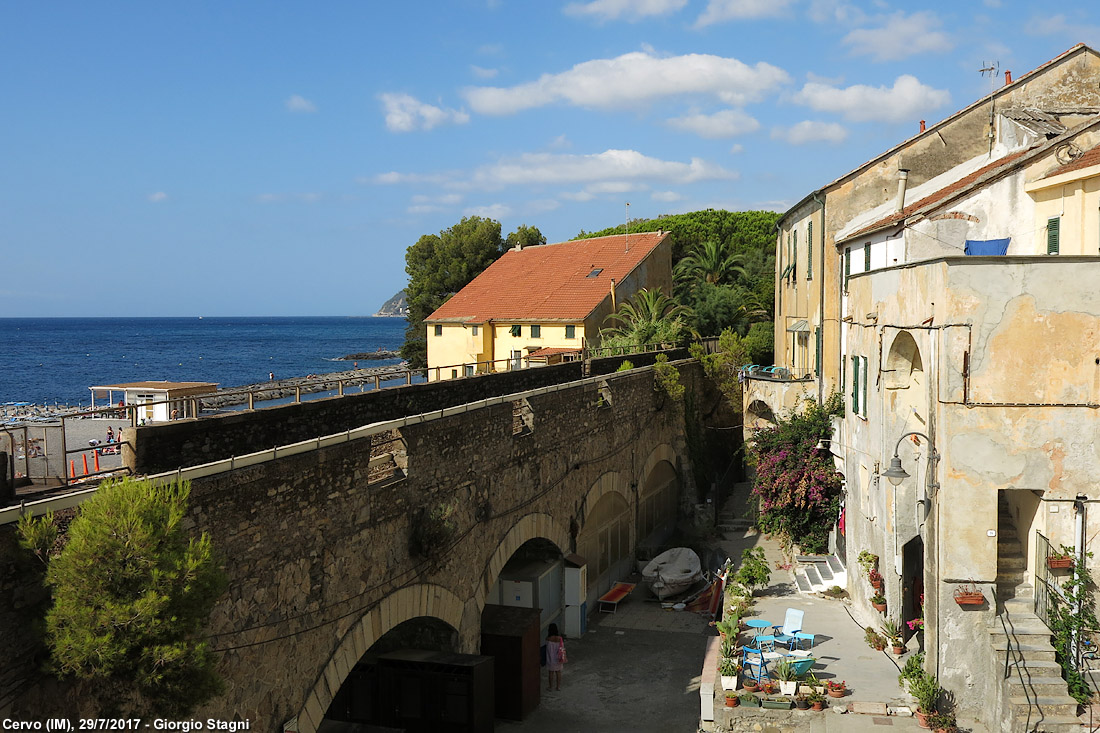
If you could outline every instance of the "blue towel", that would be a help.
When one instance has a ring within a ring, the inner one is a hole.
[[[1001,238],[1003,239],[981,240],[966,240],[965,245],[964,254],[972,256],[1001,255],[1005,255],[1011,238]]]

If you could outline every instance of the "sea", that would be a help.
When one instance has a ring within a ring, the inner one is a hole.
[[[270,372],[278,379],[351,370],[352,362],[339,360],[342,356],[379,350],[396,350],[403,344],[406,321],[402,318],[368,317],[153,317],[145,318],[0,318],[0,402],[26,402],[42,405],[89,405],[91,386],[150,380],[216,382],[222,387],[236,387],[267,381]],[[359,368],[397,364],[400,359],[359,361]]]

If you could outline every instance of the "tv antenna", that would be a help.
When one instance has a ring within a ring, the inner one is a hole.
[[[629,213],[629,209],[630,203],[626,201],[625,208],[626,212],[625,229],[626,234],[625,241],[625,251],[629,253],[629,224],[630,220]]]
[[[994,85],[999,69],[999,61],[983,62],[983,68],[979,69],[979,73],[983,76],[988,75],[990,80],[990,107],[988,133],[989,153],[991,155],[995,137],[994,124],[994,114],[995,110],[994,95],[995,90]]]

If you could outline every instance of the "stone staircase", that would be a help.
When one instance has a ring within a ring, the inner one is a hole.
[[[813,556],[796,556],[797,568],[794,572],[795,584],[800,593],[808,594],[822,592],[836,586],[847,588],[846,570],[837,555],[815,555]]]
[[[1014,523],[1002,498],[999,508],[998,531],[997,617],[989,631],[997,667],[994,673],[1003,678],[1006,651],[1010,658],[1009,677],[1002,680],[1003,691],[1002,730],[1006,733],[1015,732],[1067,733],[1081,730],[1076,714],[1077,702],[1067,694],[1067,686],[1061,675],[1061,668],[1056,662],[1049,629],[1034,613],[1034,587],[1026,580],[1026,562]]]

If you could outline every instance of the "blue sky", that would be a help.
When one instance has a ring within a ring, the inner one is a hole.
[[[7,2],[0,5],[0,134],[4,153],[0,158],[0,316],[253,315],[367,315],[405,283],[404,252],[417,238],[475,214],[501,220],[505,235],[521,224],[535,225],[553,242],[623,221],[627,201],[633,218],[709,208],[783,208],[918,130],[919,119],[939,120],[989,92],[990,80],[977,72],[989,61],[1019,76],[1081,42],[1100,47],[1100,5],[1019,3],[1006,0],[919,4],[833,0],[456,0],[449,2],[202,3]]]

